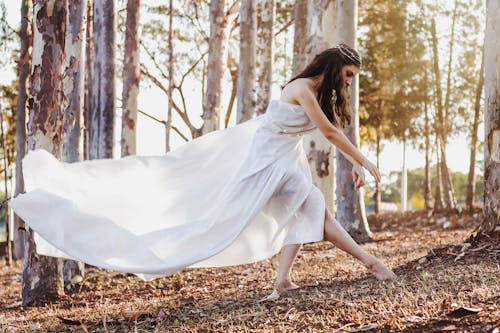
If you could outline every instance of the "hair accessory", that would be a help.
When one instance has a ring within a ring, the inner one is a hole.
[[[355,52],[347,45],[343,43],[341,43],[337,45],[337,49],[339,50],[342,55],[346,57],[352,61],[361,65],[361,59],[359,55]]]

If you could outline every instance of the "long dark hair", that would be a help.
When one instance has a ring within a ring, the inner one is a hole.
[[[346,65],[354,65],[361,68],[361,60],[357,51],[345,44],[340,44],[337,46],[326,50],[317,55],[307,66],[304,70],[290,80],[289,83],[299,78],[311,78],[323,74],[323,80],[319,88],[316,98],[324,113],[333,124],[337,124],[344,127],[350,124],[351,120],[351,111],[349,103],[349,95],[347,90],[344,86],[341,73],[342,67]],[[335,95],[332,99],[333,91],[335,91]]]

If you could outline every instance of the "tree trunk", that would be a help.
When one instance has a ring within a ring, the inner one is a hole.
[[[380,214],[381,197],[380,184],[377,182],[375,182],[374,204],[374,208],[375,214]],[[380,169],[380,157],[381,149],[380,145],[381,137],[379,132],[377,133],[376,134],[376,157],[377,169],[381,170]]]
[[[296,31],[294,45],[294,68],[301,70],[319,53],[335,44],[335,31],[336,9],[334,2],[327,0],[320,1],[309,1],[305,10],[307,14],[307,31],[306,36],[302,36],[302,30]],[[304,136],[304,142],[303,146],[306,153],[311,167],[313,183],[318,187],[325,197],[326,206],[331,212],[335,212],[334,199],[334,185],[335,179],[334,174],[335,164],[334,166],[335,147],[317,130]],[[298,1],[297,6],[303,6],[300,0]],[[299,19],[303,21],[303,15],[298,15]],[[296,6],[296,14],[298,10]],[[302,41],[297,39],[305,39]],[[300,49],[298,45],[302,45]]]
[[[237,94],[238,76],[238,72],[237,68],[235,69],[230,69],[230,72],[232,84],[231,94],[226,114],[225,116],[224,127],[227,128],[229,123],[230,118],[233,108],[235,99]]]
[[[138,102],[140,75],[140,12],[141,0],[128,0],[127,5],[127,11],[124,54],[123,75],[122,108],[122,123],[121,146],[121,156],[135,155],[138,152],[136,147],[137,143],[136,134],[138,110]]]
[[[407,177],[406,156],[406,134],[403,138],[403,155],[402,157],[403,161],[402,165],[401,186],[401,211],[406,213],[407,209]]]
[[[425,209],[428,210],[432,209],[431,200],[432,202],[431,187],[431,177],[430,154],[430,135],[429,124],[428,105],[426,99],[424,106],[424,118],[425,118],[424,122],[425,148],[425,178],[424,191]]]
[[[64,91],[63,82],[61,73],[64,73],[66,17],[68,14],[66,10],[66,1],[47,0],[34,2],[34,16],[37,24],[33,24],[34,34],[31,82],[30,96],[28,102],[29,107],[28,138],[28,150],[40,148],[47,150],[57,158],[61,159],[64,115],[65,96],[60,92]],[[54,298],[63,293],[62,266],[62,260],[36,254],[35,234],[30,228],[26,233],[26,249],[24,261],[22,292],[22,302],[24,306]]]
[[[481,63],[478,82],[477,84],[476,91],[474,110],[474,119],[471,132],[471,142],[470,163],[469,167],[468,180],[466,200],[466,209],[471,212],[473,211],[473,207],[475,194],[475,168],[476,160],[477,138],[477,133],[479,124],[480,116],[480,101],[483,89],[484,83],[484,45],[481,59]]]
[[[293,61],[293,75],[297,75],[300,71],[304,69],[306,65],[306,59],[307,55],[305,51],[307,43],[308,29],[307,31],[308,23],[308,0],[295,0],[294,17],[294,43],[293,54],[294,52]]]
[[[83,132],[82,128],[83,122],[84,92],[86,28],[87,24],[87,7],[86,0],[67,0],[68,12],[66,24],[65,58],[64,95],[68,99],[65,107],[64,138],[62,156],[62,161],[70,163],[83,160]],[[84,277],[84,264],[71,260],[64,260],[63,272],[65,284],[69,284],[75,276]]]
[[[256,41],[256,6],[257,0],[242,0],[240,11],[240,52],[238,76],[237,100],[237,123],[241,123],[254,117],[256,104],[255,91],[255,75]]]
[[[93,0],[87,0],[87,18],[86,39],[85,76],[84,106],[84,114],[83,141],[84,139],[83,148],[83,156],[84,160],[89,160],[89,152],[90,146],[89,142],[90,136],[89,132],[91,125],[92,106],[93,66],[93,56],[94,52],[93,43]]]
[[[435,194],[434,211],[438,211],[436,212],[442,211],[445,209],[445,205],[443,199],[443,194],[442,177],[440,164],[439,147],[439,140],[436,135],[436,173],[437,177],[436,182]]]
[[[169,82],[168,89],[168,103],[167,116],[165,136],[165,147],[167,154],[170,150],[170,141],[172,125],[172,116],[173,100],[174,78],[174,72],[173,67],[174,63],[173,52],[173,0],[169,0],[169,24],[168,47],[168,57],[169,61],[168,66],[168,78]]]
[[[31,62],[30,46],[32,45],[32,34],[31,29],[32,11],[31,0],[22,0],[21,9],[21,26],[19,34],[21,44],[18,68],[18,92],[17,107],[16,130],[16,177],[15,196],[24,191],[24,181],[22,173],[22,160],[26,153],[26,113],[27,91],[29,73]],[[24,222],[16,215],[14,215],[14,226],[13,259],[19,259],[23,258],[25,249],[24,244]]]
[[[352,164],[337,150],[336,162],[337,170],[337,219],[353,238],[359,242],[364,242],[371,239],[371,233],[366,219],[363,190],[361,188],[357,193],[351,174]],[[358,3],[357,0],[349,1],[338,0],[337,5],[337,42],[346,44],[356,48],[357,44],[356,36]],[[359,101],[359,81],[357,77],[352,80],[350,95],[350,103],[352,111],[352,123],[344,129],[344,132],[354,145],[359,146],[359,117],[358,113]]]
[[[456,201],[452,184],[446,161],[446,138],[445,134],[446,130],[446,121],[444,118],[444,114],[442,98],[442,94],[439,64],[437,38],[435,24],[435,20],[432,18],[431,28],[432,44],[433,50],[434,70],[436,90],[437,117],[436,134],[438,136],[441,160],[440,166],[441,170],[443,190],[443,199],[448,211],[456,209]]]
[[[220,128],[220,121],[222,106],[222,89],[224,78],[224,74],[226,70],[227,66],[228,48],[230,29],[229,19],[225,12],[226,0],[213,0],[210,4],[210,30],[207,79],[207,88],[204,100],[202,135]]]
[[[3,166],[4,188],[5,197],[6,201],[9,197],[8,184],[8,169],[9,163],[5,141],[5,135],[3,123],[3,115],[1,105],[0,106],[0,143],[2,148],[3,160]],[[9,214],[10,206],[7,200],[4,204],[5,210],[6,234],[6,262],[9,267],[12,262],[12,246],[10,218],[10,212]]]
[[[116,9],[115,0],[102,0],[94,2],[93,32],[94,50],[94,60],[92,98],[92,109],[89,144],[90,142],[89,159],[113,158],[114,153],[115,110],[115,59]]]
[[[265,113],[270,100],[272,81],[273,62],[274,52],[274,25],[276,6],[275,0],[263,0],[260,4],[260,11],[257,34],[257,64],[258,76],[257,95],[257,107],[256,111],[257,115],[263,114]]]
[[[485,43],[485,119],[484,180],[484,197],[483,212],[484,218],[480,230],[484,233],[491,233],[498,227],[500,220],[500,79],[498,72],[500,65],[500,17],[498,14],[500,11],[500,5],[499,1],[490,0],[487,5]]]

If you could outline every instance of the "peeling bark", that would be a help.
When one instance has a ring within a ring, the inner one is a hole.
[[[27,87],[29,84],[29,74],[31,63],[30,47],[32,43],[32,38],[31,23],[32,19],[31,0],[22,0],[21,9],[21,26],[19,34],[21,44],[20,53],[20,61],[18,65],[18,92],[17,107],[16,130],[16,177],[15,196],[24,191],[24,181],[22,173],[22,160],[26,153],[26,118],[27,96],[28,92]],[[25,249],[24,246],[24,222],[16,215],[14,215],[14,228],[13,259],[19,259],[23,258]]]
[[[84,139],[83,148],[83,156],[84,160],[89,160],[89,130],[91,125],[92,103],[92,88],[93,66],[93,9],[92,0],[87,0],[87,21],[86,34],[85,65],[84,110],[84,114],[83,141]]]
[[[263,0],[260,5],[257,35],[257,57],[256,55],[257,63],[258,78],[257,80],[258,84],[256,88],[257,92],[257,107],[256,111],[257,115],[264,114],[270,101],[272,78],[274,50],[274,25],[276,6],[275,0]]]
[[[72,162],[81,161],[83,157],[83,133],[82,128],[83,122],[84,90],[85,47],[86,37],[86,0],[67,0],[68,8],[67,23],[68,30],[66,35],[65,52],[64,87],[64,96],[66,96],[66,101],[64,131],[63,155],[62,159],[66,162]]]
[[[240,54],[238,71],[237,104],[237,123],[242,123],[254,117],[256,104],[255,87],[256,30],[256,4],[257,0],[242,0],[240,11]]]
[[[65,64],[63,84],[64,88],[64,96],[66,96],[65,111],[64,134],[64,139],[62,155],[62,161],[70,163],[83,160],[83,117],[84,97],[85,53],[87,18],[87,5],[86,0],[67,0],[67,12],[68,12],[66,24],[68,28],[66,32],[65,53]],[[70,282],[75,275],[84,277],[84,264],[71,260],[65,260],[63,267],[64,280],[66,284]]]
[[[89,159],[113,158],[114,153],[115,110],[115,50],[116,46],[115,42],[116,28],[116,0],[101,0],[94,2],[93,32],[94,62],[92,88],[92,106],[91,123],[89,131]]]
[[[302,70],[309,62],[313,60],[314,56],[327,48],[332,47],[335,43],[335,30],[336,10],[335,3],[329,0],[315,1],[304,1],[298,0],[295,7],[296,23],[296,29],[299,25],[304,24],[307,30],[304,30],[302,26],[295,32],[294,41],[294,70]],[[334,201],[335,197],[334,184],[335,180],[334,173],[335,165],[334,161],[335,153],[335,147],[317,130],[304,136],[304,149],[309,156],[311,156],[310,163],[313,183],[317,186],[324,195],[326,206],[331,212],[335,211]],[[317,165],[322,165],[321,172],[315,171]],[[328,164],[323,160],[328,156]],[[307,13],[306,19],[302,14]],[[311,147],[318,152],[314,153]]]
[[[64,106],[66,98],[63,93],[64,53],[65,48],[67,5],[66,1],[47,0],[34,2],[34,40],[30,95],[28,102],[29,108],[28,137],[28,150],[40,148],[47,150],[57,158],[61,159],[64,122]],[[62,268],[61,260],[36,254],[36,246],[34,240],[34,232],[30,229],[26,232],[23,277],[22,300],[23,305],[28,305],[57,297],[63,293]]]
[[[497,1],[488,1],[487,10],[485,41],[485,53],[484,57],[485,65],[485,138],[484,161],[485,165],[484,172],[484,187],[483,222],[480,230],[484,233],[491,233],[500,225],[500,79],[499,75],[500,61],[500,17],[498,14],[500,11],[500,3]]]
[[[357,242],[365,242],[371,239],[371,232],[366,218],[363,189],[356,190],[351,174],[352,164],[338,151],[336,156],[337,170],[337,212],[336,217],[339,222]],[[356,37],[358,0],[348,1],[341,0],[337,2],[337,25],[336,38],[338,43],[345,43],[350,46],[356,48],[357,44]],[[359,103],[359,81],[356,76],[352,81],[350,95],[350,103],[352,111],[352,123],[344,129],[344,132],[354,145],[359,146],[359,117],[358,113]]]
[[[138,111],[138,102],[140,75],[140,10],[141,0],[128,0],[127,5],[127,11],[124,54],[123,77],[122,106],[122,123],[121,146],[121,156],[134,155],[137,153],[136,144],[136,131]]]
[[[294,52],[293,61],[293,76],[297,75],[300,71],[304,69],[306,65],[306,56],[307,56],[305,52],[307,40],[308,14],[307,10],[308,6],[308,0],[296,0],[294,10],[294,43],[293,54]]]
[[[222,88],[224,76],[227,66],[228,46],[230,30],[229,17],[225,12],[226,0],[213,0],[210,4],[210,26],[209,49],[207,69],[207,88],[204,98],[203,113],[202,117],[204,122],[201,130],[203,134],[220,129],[220,119],[222,107]]]

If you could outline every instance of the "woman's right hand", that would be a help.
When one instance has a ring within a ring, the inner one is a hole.
[[[375,179],[379,184],[381,181],[381,176],[377,167],[372,163],[366,159],[365,158],[362,164],[362,165]]]

